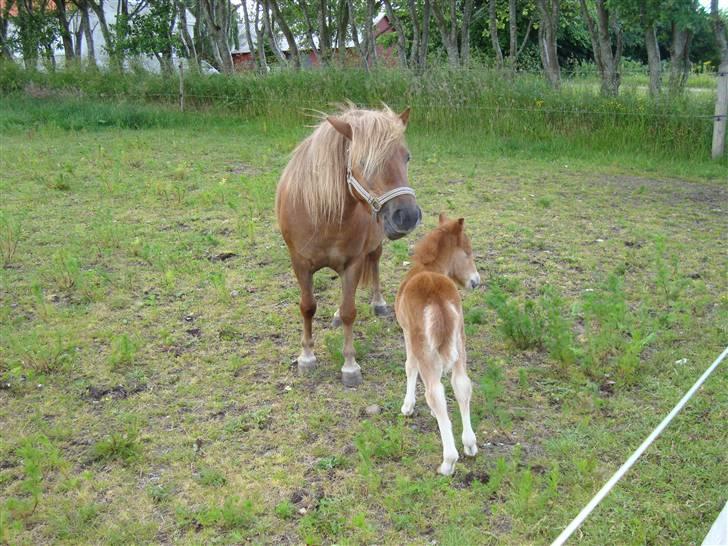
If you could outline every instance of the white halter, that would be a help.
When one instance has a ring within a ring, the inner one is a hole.
[[[366,189],[357,179],[353,173],[351,163],[351,157],[349,156],[347,168],[346,180],[348,185],[349,191],[353,197],[352,189],[357,192],[365,202],[368,203],[372,210],[372,215],[375,216],[379,213],[384,204],[393,199],[402,195],[411,195],[415,198],[415,192],[411,187],[407,186],[399,187],[386,192],[378,197],[371,194]]]

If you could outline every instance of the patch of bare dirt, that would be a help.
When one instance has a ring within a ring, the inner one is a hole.
[[[708,212],[724,212],[728,206],[728,185],[719,183],[699,182],[694,182],[678,179],[657,179],[629,176],[606,175],[601,177],[598,182],[621,193],[627,190],[632,197],[638,198],[662,199],[672,205],[676,205],[688,202],[705,205]]]

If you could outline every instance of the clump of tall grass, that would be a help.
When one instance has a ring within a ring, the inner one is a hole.
[[[357,69],[328,69],[274,72],[264,77],[253,73],[208,76],[190,73],[185,79],[186,104],[192,108],[198,107],[281,123],[310,123],[313,111],[331,111],[335,104],[350,100],[357,104],[377,107],[384,102],[399,110],[410,105],[413,109],[412,125],[428,131],[435,130],[467,135],[497,136],[505,147],[537,142],[546,147],[557,136],[582,145],[615,151],[642,151],[663,156],[690,158],[698,151],[708,150],[711,134],[712,97],[708,94],[654,101],[644,92],[626,88],[619,97],[601,97],[597,85],[564,85],[560,91],[552,90],[538,74],[523,74],[508,78],[501,72],[482,67],[463,70],[435,67],[421,74],[399,69],[380,69],[368,72]],[[17,97],[29,83],[67,99],[50,101],[64,113],[55,115],[46,100],[33,100],[32,117],[22,113],[3,113],[0,117],[0,126],[50,121],[61,127],[73,129],[112,126],[135,128],[180,123],[184,116],[170,111],[136,108],[125,101],[165,103],[173,107],[178,99],[178,79],[143,72],[122,74],[112,72],[71,69],[53,72],[27,72],[12,63],[0,64],[0,94],[12,94]],[[112,109],[98,104],[99,99],[116,101]],[[83,102],[67,98],[83,95]]]

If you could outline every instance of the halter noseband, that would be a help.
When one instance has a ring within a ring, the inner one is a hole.
[[[388,191],[378,197],[368,192],[365,187],[361,184],[353,174],[351,162],[351,157],[349,156],[347,168],[346,179],[349,191],[353,196],[352,189],[372,208],[372,216],[375,217],[380,211],[383,206],[389,201],[397,197],[404,195],[411,195],[415,198],[415,192],[411,187],[405,186],[396,188]]]

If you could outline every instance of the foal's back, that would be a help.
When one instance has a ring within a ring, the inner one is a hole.
[[[408,333],[413,353],[421,360],[427,360],[431,357],[439,356],[444,367],[448,370],[458,358],[462,317],[461,299],[456,285],[450,278],[439,272],[423,271],[410,276],[403,284],[396,303],[396,311],[398,320],[403,329]]]

